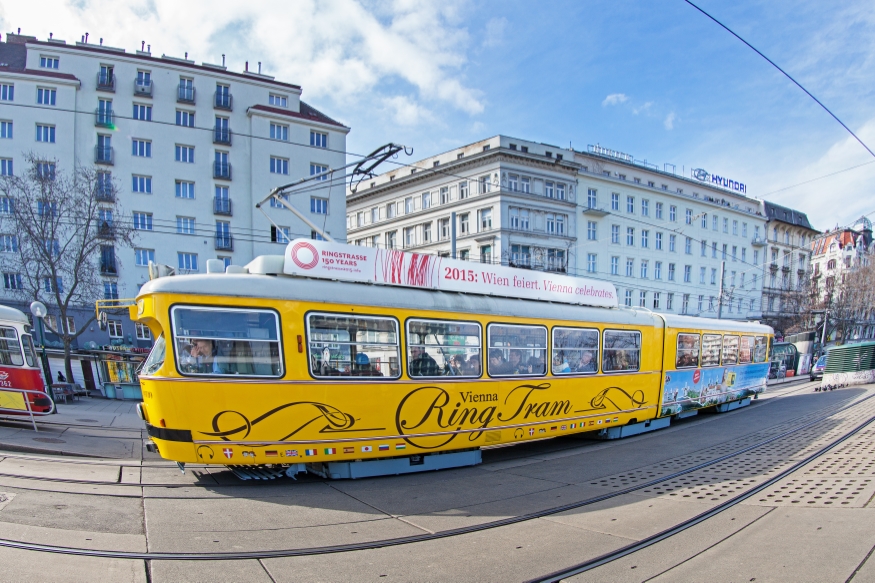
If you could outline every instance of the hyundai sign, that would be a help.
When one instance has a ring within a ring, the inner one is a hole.
[[[709,174],[706,170],[700,168],[696,169],[692,169],[691,172],[692,177],[697,180],[703,182],[709,182],[714,185],[733,190],[740,193],[746,193],[746,185],[742,183],[724,177]]]

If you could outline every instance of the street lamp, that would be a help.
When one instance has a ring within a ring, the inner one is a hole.
[[[30,311],[38,323],[38,328],[40,333],[41,353],[41,360],[45,377],[47,392],[51,400],[55,401],[52,388],[52,377],[45,349],[45,339],[43,318],[47,315],[47,307],[41,302],[35,301],[30,304]],[[57,413],[57,408],[53,406],[53,413]]]

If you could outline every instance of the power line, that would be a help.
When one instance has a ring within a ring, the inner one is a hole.
[[[843,122],[826,106],[790,75],[760,51],[724,24],[695,4],[690,0],[684,0],[684,1],[710,19],[735,37],[768,62],[804,92],[819,105],[837,122],[861,145],[875,158],[875,153]]]

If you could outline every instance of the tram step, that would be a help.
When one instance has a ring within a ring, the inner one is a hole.
[[[286,466],[227,466],[240,480],[272,480],[286,475]]]
[[[419,455],[378,460],[343,462],[332,462],[316,463],[306,465],[309,471],[324,478],[337,479],[350,479],[421,472],[458,467],[477,465],[483,460],[479,449],[466,451],[435,454]]]
[[[723,413],[746,406],[750,405],[752,399],[746,398],[739,401],[734,401],[718,405],[715,407],[715,411],[719,413]]]
[[[606,440],[623,438],[663,428],[668,427],[670,423],[670,417],[664,417],[637,423],[615,427],[608,428],[600,430],[598,434],[598,439]]]

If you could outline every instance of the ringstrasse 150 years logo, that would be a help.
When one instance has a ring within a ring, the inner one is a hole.
[[[314,268],[319,263],[319,255],[317,249],[311,244],[305,241],[301,241],[292,246],[291,253],[292,259],[299,268],[307,270]]]

